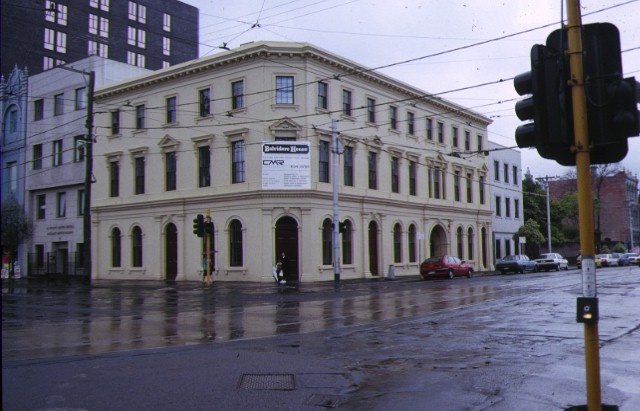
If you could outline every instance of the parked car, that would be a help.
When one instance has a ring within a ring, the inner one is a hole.
[[[636,253],[626,253],[627,258],[628,258],[630,266],[631,265],[639,265],[640,267],[640,254]]]
[[[618,258],[614,258],[612,254],[598,254],[595,256],[596,260],[596,266],[607,267],[618,266],[619,264],[619,260]],[[598,259],[600,264],[598,266]]]
[[[529,259],[529,257],[525,255],[518,254],[516,255],[509,255],[496,262],[495,268],[503,274],[510,272],[523,273],[526,271],[538,272],[538,266],[536,262]]]
[[[538,258],[534,260],[537,264],[538,270],[542,270],[549,271],[553,269],[557,271],[561,269],[568,270],[568,261],[561,254],[555,253],[547,253],[545,254],[541,254]]]
[[[618,266],[628,266],[629,264],[629,260],[626,255],[626,253],[613,253],[612,255],[613,259],[618,258]]]
[[[445,276],[452,279],[456,276],[466,276],[471,278],[473,271],[473,267],[472,267],[464,261],[456,257],[448,255],[442,256],[435,256],[424,260],[420,266],[420,274],[423,280],[434,277]]]

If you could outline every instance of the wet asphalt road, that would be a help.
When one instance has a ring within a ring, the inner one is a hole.
[[[530,410],[561,409],[586,402],[582,345],[582,326],[575,323],[575,300],[581,290],[580,275],[576,270],[564,273],[491,276],[424,282],[413,279],[390,281],[343,281],[338,289],[332,284],[300,284],[297,288],[260,284],[215,283],[210,289],[200,284],[139,283],[76,285],[3,288],[2,305],[3,410],[97,409],[321,409]],[[640,267],[598,271],[602,318],[600,329],[604,402],[620,405],[622,410],[640,410],[640,315]]]

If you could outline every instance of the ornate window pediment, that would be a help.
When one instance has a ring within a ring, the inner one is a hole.
[[[274,138],[299,138],[301,135],[302,129],[301,125],[286,117],[274,123],[269,127],[271,134]]]
[[[178,148],[176,147],[180,145],[180,141],[177,140],[169,135],[167,135],[161,139],[158,144],[159,147],[165,150],[173,148]]]

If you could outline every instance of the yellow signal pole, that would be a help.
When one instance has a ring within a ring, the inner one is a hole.
[[[208,287],[211,283],[211,263],[210,259],[211,257],[210,253],[211,243],[211,237],[209,228],[211,223],[210,212],[207,208],[205,219],[205,227],[204,232],[205,236],[206,260],[206,273],[205,280]]]
[[[590,173],[590,151],[588,133],[587,111],[584,81],[581,27],[580,0],[567,0],[568,24],[567,28],[569,61],[570,67],[570,83],[573,108],[574,140],[576,155],[577,188],[580,235],[580,248],[582,255],[583,296],[592,298],[596,298],[596,281],[594,255],[595,254]],[[584,321],[586,383],[588,411],[602,411],[600,378],[598,325],[596,317],[595,321]]]

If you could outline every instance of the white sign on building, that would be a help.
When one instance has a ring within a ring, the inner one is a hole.
[[[262,189],[294,190],[299,189],[310,189],[310,144],[307,142],[283,141],[277,142],[262,143]]]

